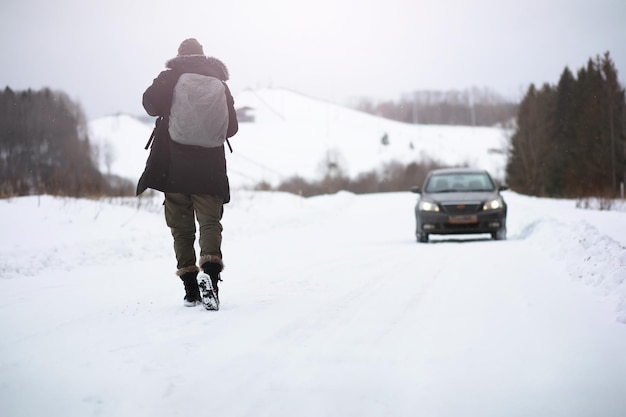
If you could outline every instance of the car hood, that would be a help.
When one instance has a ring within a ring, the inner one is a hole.
[[[454,203],[459,202],[470,203],[472,202],[477,203],[481,203],[487,200],[498,198],[499,194],[497,192],[489,191],[479,191],[475,192],[453,192],[431,193],[423,193],[421,198],[436,201],[442,203]]]

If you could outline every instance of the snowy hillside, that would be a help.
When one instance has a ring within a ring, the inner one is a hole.
[[[101,173],[112,174],[131,179],[135,182],[139,179],[144,168],[148,153],[144,148],[152,132],[154,126],[127,115],[117,115],[97,119],[89,123],[90,139],[97,152],[97,157]]]
[[[289,91],[264,89],[244,92],[235,98],[237,108],[249,108],[248,113],[255,118],[254,123],[241,123],[239,132],[231,141],[235,153],[227,155],[231,184],[234,188],[255,185],[262,180],[275,185],[280,181],[296,175],[309,179],[320,178],[322,164],[329,152],[336,157],[339,164],[347,175],[354,177],[360,173],[380,168],[382,164],[393,160],[408,163],[429,157],[451,165],[464,163],[487,169],[498,179],[504,179],[506,141],[504,132],[497,128],[410,125],[379,118],[329,103],[309,98]],[[124,115],[103,118],[90,122],[91,137],[102,148],[111,150],[111,164],[107,166],[104,158],[108,152],[101,151],[100,164],[102,172],[110,172],[135,180],[140,177],[148,153],[143,149],[153,127]],[[386,134],[390,143],[384,146],[381,139]]]
[[[198,415],[275,417],[414,416],[624,417],[626,411],[626,224],[624,212],[602,212],[576,209],[573,201],[530,198],[505,191],[509,207],[509,241],[493,241],[481,236],[441,238],[425,245],[414,242],[413,197],[409,192],[358,196],[346,193],[306,199],[287,194],[237,191],[226,209],[224,220],[225,269],[220,294],[223,303],[219,312],[182,307],[183,287],[174,275],[175,265],[170,235],[162,216],[162,197],[108,201],[73,200],[42,196],[0,200],[0,414],[13,417],[57,416],[70,417],[99,416],[165,417]]]

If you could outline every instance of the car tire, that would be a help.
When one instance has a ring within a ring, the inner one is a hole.
[[[498,241],[505,240],[506,240],[507,236],[507,232],[506,225],[505,225],[497,231],[496,232],[492,232],[492,238],[495,240],[500,240]]]
[[[428,234],[424,233],[421,233],[417,234],[417,241],[420,243],[428,243],[429,238]]]

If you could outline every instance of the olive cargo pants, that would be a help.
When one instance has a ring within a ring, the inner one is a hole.
[[[166,222],[171,231],[174,242],[174,248],[177,261],[177,275],[181,275],[187,272],[197,271],[195,247],[196,219],[199,225],[200,267],[205,261],[214,262],[223,266],[221,249],[222,237],[222,229],[221,221],[223,213],[223,198],[209,195],[189,195],[174,193],[165,193],[165,214]]]

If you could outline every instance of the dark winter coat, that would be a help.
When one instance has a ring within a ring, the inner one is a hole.
[[[179,78],[184,73],[195,73],[214,77],[226,82],[228,78],[228,71],[224,64],[218,59],[201,55],[183,55],[166,62],[167,69],[160,73],[143,95],[143,105],[149,115],[160,116],[155,127],[154,140],[145,170],[139,181],[137,188],[137,196],[148,188],[171,193],[196,194],[208,194],[222,197],[226,204],[230,199],[230,193],[226,165],[224,146],[212,148],[179,144],[171,140],[168,130],[169,117],[174,89]],[[238,130],[238,123],[232,95],[226,85],[226,90],[229,118],[227,137],[232,137]]]

